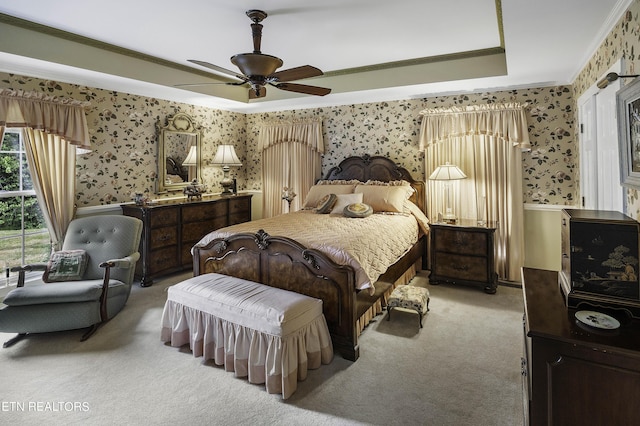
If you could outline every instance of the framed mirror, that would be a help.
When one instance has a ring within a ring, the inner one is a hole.
[[[201,156],[201,133],[200,129],[189,115],[181,113],[168,118],[165,127],[158,123],[158,193],[173,191],[181,191],[196,178],[200,183],[202,179]]]

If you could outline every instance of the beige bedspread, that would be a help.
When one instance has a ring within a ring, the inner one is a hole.
[[[204,245],[216,238],[227,237],[233,234],[245,232],[255,233],[262,229],[272,236],[283,236],[291,238],[309,248],[317,249],[325,254],[338,264],[352,266],[356,273],[356,289],[368,289],[373,293],[373,284],[378,278],[382,274],[414,245],[420,235],[417,220],[411,215],[374,214],[365,218],[349,218],[339,214],[317,214],[309,209],[274,217],[252,221],[219,229],[206,235],[197,245]]]

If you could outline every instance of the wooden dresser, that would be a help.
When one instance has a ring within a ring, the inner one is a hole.
[[[567,308],[558,282],[558,272],[527,268],[523,268],[522,273],[525,312],[524,319],[524,353],[522,364],[525,424],[538,425],[636,425],[640,423],[640,410],[637,405],[640,400],[640,322],[636,320],[622,321],[622,326],[615,330],[602,330],[584,325],[575,319],[576,309]]]
[[[150,205],[140,206],[128,204],[122,206],[123,214],[139,218],[143,221],[143,231],[140,246],[141,258],[136,267],[136,277],[141,280],[140,285],[144,287],[152,284],[154,277],[178,271],[190,269],[192,265],[191,247],[209,232],[219,228],[251,220],[251,195],[239,195],[231,197],[205,197],[201,200],[191,201],[168,201]]]
[[[492,294],[496,292],[497,284],[497,275],[495,271],[495,253],[494,238],[496,227],[491,224],[484,226],[477,226],[475,221],[462,220],[456,225],[437,223],[430,224],[430,234],[431,272],[429,278],[430,283],[437,284],[441,282],[450,282],[483,286],[485,292]]]

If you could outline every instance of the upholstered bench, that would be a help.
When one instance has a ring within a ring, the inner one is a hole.
[[[403,308],[417,311],[419,315],[419,320],[420,328],[424,327],[423,326],[422,322],[424,314],[429,311],[430,294],[427,288],[408,285],[401,285],[394,289],[388,300],[387,307],[388,315],[387,319],[390,320],[391,314],[391,310],[395,308]]]
[[[322,301],[308,296],[229,276],[212,273],[194,277],[170,287],[162,318],[161,340],[175,347],[189,344],[194,356],[203,356],[204,361],[211,359],[218,365],[224,365],[226,371],[234,371],[237,377],[247,377],[250,383],[265,384],[268,393],[281,393],[286,399],[297,389],[297,381],[306,379],[308,369],[314,369],[331,362],[333,355],[332,342],[322,310]]]

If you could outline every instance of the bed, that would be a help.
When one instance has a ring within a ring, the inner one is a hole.
[[[417,269],[426,269],[428,231],[424,215],[420,212],[424,221],[415,220],[415,237],[388,265],[373,267],[367,266],[360,269],[358,262],[337,258],[335,253],[326,251],[322,245],[304,237],[292,237],[293,225],[282,225],[288,230],[283,232],[269,220],[263,219],[216,230],[204,237],[193,249],[194,276],[215,272],[249,280],[315,297],[323,301],[323,310],[332,338],[334,349],[347,359],[355,361],[359,356],[358,338],[361,331],[374,316],[382,312],[386,299],[397,285],[406,284],[415,274]],[[416,206],[425,209],[425,182],[414,180],[409,172],[386,157],[365,155],[361,157],[349,157],[330,170],[323,179],[324,183],[371,182],[384,186],[384,182],[395,184],[403,183],[413,189],[410,199],[414,211]],[[307,220],[315,213],[303,211],[278,216],[277,222],[292,218],[296,221]],[[390,221],[406,221],[411,214],[393,214],[379,215],[373,214],[367,220],[386,220],[377,216],[385,216]],[[391,244],[385,240],[367,246],[373,250],[364,250],[366,256],[369,251],[388,250]],[[351,220],[354,227],[365,223],[359,219],[341,217],[340,221]],[[377,225],[378,229],[397,225]],[[325,216],[342,217],[338,213]],[[357,186],[365,191],[369,188]],[[268,232],[268,228],[278,232]],[[317,218],[324,221],[331,219]]]

